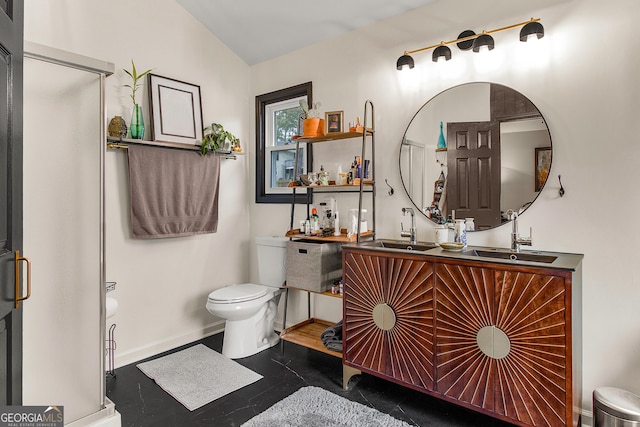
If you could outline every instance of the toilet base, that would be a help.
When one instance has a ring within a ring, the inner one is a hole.
[[[240,320],[226,320],[223,342],[222,354],[231,359],[236,359],[251,356],[276,345],[280,339],[279,335],[273,330],[273,325],[277,309],[277,302],[272,299],[261,308],[255,315],[248,319]],[[279,295],[274,299],[279,300]]]
[[[237,339],[230,334],[226,334],[228,330],[226,326],[223,341],[223,347],[222,354],[230,359],[238,359],[251,356],[276,345],[280,340],[279,335],[274,332],[269,337],[265,337],[264,340],[259,343],[257,341],[253,341],[253,345],[246,345],[243,347],[239,347],[235,341]],[[230,337],[229,341],[226,337]]]

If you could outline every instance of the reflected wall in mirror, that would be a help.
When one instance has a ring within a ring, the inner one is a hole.
[[[474,218],[475,231],[492,228],[509,221],[505,214],[509,208],[521,213],[532,204],[544,186],[547,176],[540,173],[536,155],[544,151],[548,156],[545,164],[547,175],[552,154],[550,133],[540,111],[521,93],[502,85],[491,83],[468,83],[445,90],[424,104],[413,117],[404,134],[400,151],[400,173],[403,185],[412,202],[426,216],[436,223],[444,222],[454,212],[455,218]],[[446,148],[442,148],[444,136]]]

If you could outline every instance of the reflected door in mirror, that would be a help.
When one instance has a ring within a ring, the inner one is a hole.
[[[499,122],[470,122],[448,123],[447,128],[449,147],[447,155],[448,174],[447,179],[447,194],[448,198],[447,211],[451,212],[455,211],[455,218],[475,218],[476,229],[480,230],[494,227],[501,224],[500,199],[501,192],[500,155],[500,133]]]

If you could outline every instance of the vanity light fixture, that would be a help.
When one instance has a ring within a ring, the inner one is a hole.
[[[451,58],[451,49],[447,46],[443,44],[442,44],[435,48],[433,52],[432,57],[433,62],[438,62],[442,57],[446,61],[450,60]]]
[[[443,41],[438,44],[410,51],[405,51],[403,55],[397,60],[397,69],[401,70],[407,67],[411,70],[415,65],[414,60],[411,55],[417,53],[427,51],[433,49],[432,60],[437,63],[442,57],[446,61],[451,60],[451,49],[446,45],[457,44],[458,48],[462,50],[468,50],[473,49],[474,52],[480,52],[484,50],[492,50],[495,46],[495,42],[491,34],[519,27],[522,27],[520,34],[520,41],[525,42],[533,38],[539,39],[544,37],[544,28],[540,22],[540,18],[531,18],[530,20],[477,34],[469,29],[461,32],[457,39],[449,41]]]
[[[484,50],[489,51],[494,49],[495,43],[493,37],[488,34],[484,33],[475,38],[473,42],[473,51],[477,53]]]
[[[397,64],[397,70],[402,70],[402,69],[407,67],[410,69],[414,68],[414,59],[410,56],[405,54],[398,59]]]
[[[525,42],[534,36],[538,39],[544,37],[544,28],[540,22],[532,20],[525,25],[524,25],[520,32],[520,41]]]

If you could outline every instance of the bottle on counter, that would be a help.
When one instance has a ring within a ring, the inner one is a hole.
[[[317,210],[314,206],[311,211],[311,234],[313,235],[317,235],[321,234],[320,223],[318,214]]]
[[[321,167],[320,171],[318,175],[318,178],[320,185],[329,185],[329,176],[328,172],[326,172],[323,165],[321,165]]]
[[[355,180],[358,177],[356,176],[357,170],[357,157],[352,164],[350,168],[348,182],[349,184],[353,184]]]
[[[467,241],[465,221],[464,219],[456,219],[455,221],[454,232],[454,242],[458,242],[463,244],[464,247],[468,246],[467,245]]]

